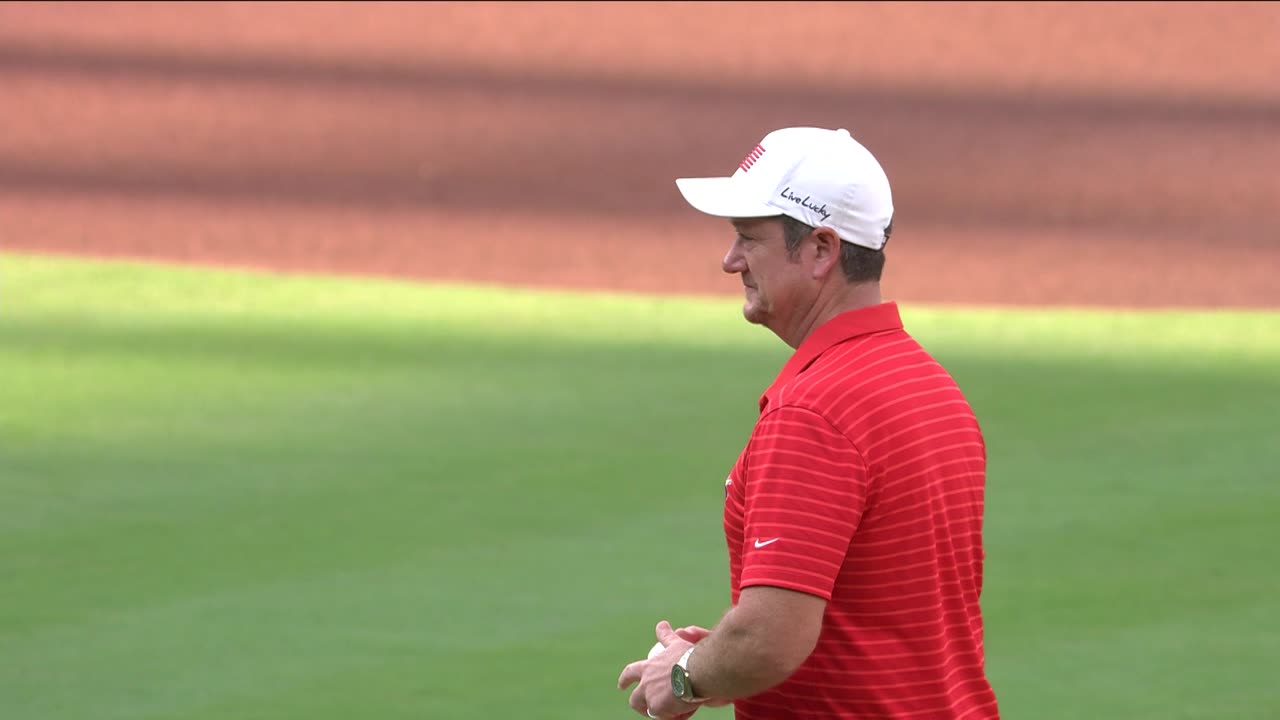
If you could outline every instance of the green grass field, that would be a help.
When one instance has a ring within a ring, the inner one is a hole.
[[[729,599],[720,517],[724,477],[750,431],[757,397],[789,353],[774,336],[741,320],[737,301],[585,295],[297,277],[3,255],[0,262],[0,716],[5,720],[634,718],[614,683],[621,666],[648,650],[656,620],[712,625]],[[989,673],[1007,718],[1280,718],[1280,581],[1276,550],[1280,536],[1280,314],[1029,311],[906,306],[907,327],[952,370],[983,421],[989,448],[986,613]]]

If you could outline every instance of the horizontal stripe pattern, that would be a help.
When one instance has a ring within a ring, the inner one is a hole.
[[[901,328],[895,304],[890,303],[838,316],[805,341],[761,400],[762,413],[729,478],[723,519],[735,605],[744,586],[769,585],[810,593],[828,599],[822,634],[812,655],[790,679],[765,693],[735,703],[738,718],[894,718],[985,719],[998,717],[995,695],[985,677],[980,606],[984,555],[982,544],[986,459],[981,427],[953,378]]]

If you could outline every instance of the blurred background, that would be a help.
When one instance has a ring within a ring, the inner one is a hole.
[[[847,128],[880,159],[893,185],[897,213],[884,284],[910,331],[954,374],[982,423],[989,455],[983,605],[988,673],[1006,718],[1273,719],[1279,716],[1280,382],[1280,3],[168,3],[0,3],[0,720],[591,719],[635,717],[614,685],[622,667],[649,649],[657,620],[713,626],[730,601],[722,520],[723,481],[756,421],[758,397],[791,353],[773,334],[742,321],[740,283],[719,271],[729,227],[684,205],[675,177],[728,174],[769,130],[797,124]]]
[[[1280,251],[1280,12],[1270,3],[775,3],[361,3],[6,3],[0,7],[0,71],[4,108],[0,141],[0,242],[4,247],[463,280],[615,289],[734,293],[737,284],[718,271],[726,229],[689,211],[673,187],[675,176],[726,174],[767,131],[792,124],[847,128],[878,156],[892,180],[898,212],[886,293],[903,300],[1027,303],[1275,306],[1280,292],[1272,277]]]

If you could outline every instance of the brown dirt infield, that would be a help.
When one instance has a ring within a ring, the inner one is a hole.
[[[1280,3],[690,4],[686,3],[226,4],[0,3],[0,249],[136,257],[299,270],[601,289],[735,294],[739,284],[718,271],[728,226],[686,208],[671,182],[679,175],[726,174],[766,131],[788,125],[847,127],[882,160],[894,185],[898,214],[886,278],[886,295],[905,301],[1148,306],[1280,307],[1280,48]]]

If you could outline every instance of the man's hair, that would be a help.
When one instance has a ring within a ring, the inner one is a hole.
[[[880,280],[882,273],[885,259],[883,250],[874,250],[840,240],[840,265],[847,282],[854,283]],[[788,257],[793,260],[797,257],[800,244],[815,228],[784,214],[781,219]],[[886,242],[892,230],[892,221],[885,231]]]

